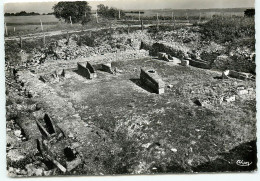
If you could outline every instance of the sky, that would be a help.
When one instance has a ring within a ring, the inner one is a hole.
[[[235,8],[254,7],[255,0],[101,0],[95,1],[91,0],[93,1],[88,1],[93,10],[95,10],[98,4],[105,4],[105,5],[127,10],[128,9],[134,9],[138,10],[147,9],[164,9],[168,8],[177,9],[198,9],[221,8]],[[52,1],[42,0],[38,2],[32,2],[28,3],[29,0],[4,0],[5,4],[4,8],[5,12],[13,13],[23,11],[31,12],[46,13],[52,12],[52,6],[58,2],[56,1]],[[9,3],[11,2],[17,2],[15,3]]]

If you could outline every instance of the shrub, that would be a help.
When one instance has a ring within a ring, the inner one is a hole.
[[[205,40],[214,41],[218,43],[234,42],[238,39],[249,38],[251,38],[255,36],[255,27],[254,18],[243,17],[225,18],[220,17],[216,17],[205,24],[201,24],[201,32]]]

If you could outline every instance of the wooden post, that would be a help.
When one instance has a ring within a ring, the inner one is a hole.
[[[70,15],[70,23],[72,27],[72,20]]]
[[[8,37],[8,31],[6,23],[5,24],[5,32]]]
[[[45,46],[46,39],[45,38],[45,33],[43,33],[43,46]]]
[[[98,12],[96,10],[96,23],[99,23],[98,18]]]
[[[186,18],[188,21],[189,24],[189,20],[187,12],[186,13]]]
[[[40,18],[41,29],[43,32],[43,27],[42,20]]]
[[[22,37],[20,35],[20,47],[22,50]]]
[[[14,28],[14,33],[15,31],[15,26]]]
[[[130,32],[130,24],[128,24],[128,35]]]
[[[140,10],[139,12],[139,22],[140,20]]]
[[[175,26],[175,17],[173,11],[172,13],[172,18],[173,26]]]
[[[119,20],[120,18],[120,9],[119,11]]]

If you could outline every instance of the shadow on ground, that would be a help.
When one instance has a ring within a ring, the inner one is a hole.
[[[144,85],[143,84],[140,79],[133,78],[129,80],[131,81],[136,84],[136,85],[140,87],[148,92],[153,93],[157,93],[155,91],[148,87]]]
[[[195,172],[224,172],[231,171],[229,172],[246,171],[253,171],[257,169],[257,154],[256,141],[252,141],[250,142],[244,143],[238,146],[231,150],[227,153],[223,153],[219,155],[221,157],[213,161],[205,163],[205,164],[197,166],[198,167],[191,169]]]

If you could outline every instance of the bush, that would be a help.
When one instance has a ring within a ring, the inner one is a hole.
[[[255,36],[255,25],[254,18],[243,17],[225,18],[219,17],[215,17],[215,18],[208,22],[200,25],[201,27],[201,32],[205,40],[214,41],[218,43],[234,42],[238,39],[249,38],[251,38]]]

